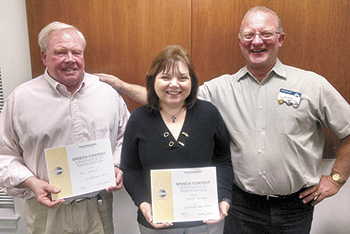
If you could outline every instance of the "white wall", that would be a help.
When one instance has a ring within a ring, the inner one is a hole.
[[[317,205],[315,207],[314,218],[311,231],[311,234],[350,234],[350,181],[348,181],[335,196],[326,199]],[[326,175],[330,173],[335,160],[329,159],[324,159],[322,165],[322,174]]]
[[[25,0],[0,0],[0,64],[3,82],[3,86],[5,98],[10,94],[15,87],[31,78],[31,71],[29,45],[27,23],[25,4]],[[38,49],[38,53],[40,53],[39,48]]]
[[[130,197],[127,193],[125,189],[124,188],[116,192],[114,192],[114,203],[113,207],[114,213],[113,211],[114,223],[115,233],[118,234],[139,234],[137,219],[137,209]]]
[[[25,5],[25,0],[0,0],[0,65],[3,84],[4,98],[6,99],[15,87],[24,82],[31,79],[31,72],[27,21]],[[23,217],[23,200],[15,199],[16,213],[21,216],[18,222],[18,226],[17,230],[0,230],[0,234],[22,234],[26,233],[25,228],[25,223]]]

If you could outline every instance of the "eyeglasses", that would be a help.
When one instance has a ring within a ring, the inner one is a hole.
[[[252,41],[254,40],[256,35],[259,35],[262,40],[268,40],[272,38],[275,34],[277,34],[279,38],[280,32],[275,31],[265,30],[266,31],[257,32],[249,31],[242,34],[240,34],[240,38],[246,41]]]

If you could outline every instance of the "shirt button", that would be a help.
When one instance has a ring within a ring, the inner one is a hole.
[[[189,137],[189,136],[186,132],[182,132],[182,135],[186,136],[184,137]]]

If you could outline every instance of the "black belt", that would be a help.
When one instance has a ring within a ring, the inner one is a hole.
[[[262,197],[268,201],[277,200],[283,200],[299,198],[300,193],[301,193],[309,188],[303,188],[298,191],[298,192],[287,195],[272,195],[260,196]]]
[[[270,200],[283,200],[295,198],[299,197],[299,194],[303,191],[301,190],[297,192],[292,194],[286,195],[274,195],[260,196],[262,197],[269,201]]]
[[[300,194],[301,193],[309,188],[303,188],[301,189],[297,192],[292,194],[284,195],[262,195],[252,194],[244,191],[237,186],[235,185],[233,185],[233,190],[237,190],[244,194],[244,195],[253,199],[261,199],[269,201],[275,201],[279,200],[280,201],[290,199],[298,198]]]
[[[94,197],[82,197],[84,198],[79,198],[72,201],[73,202],[79,203],[92,198]]]
[[[76,199],[75,199],[69,203],[71,204],[75,202],[78,203],[83,202],[83,201],[91,199],[96,197],[97,199],[98,204],[101,205],[102,205],[102,198],[100,194],[97,195],[93,197],[84,197]]]

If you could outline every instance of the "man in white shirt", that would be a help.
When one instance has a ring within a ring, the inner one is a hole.
[[[122,171],[118,168],[124,131],[129,115],[126,105],[120,95],[109,86],[99,81],[97,77],[84,72],[84,51],[86,43],[83,34],[73,26],[58,22],[53,22],[42,29],[39,35],[39,42],[43,62],[46,67],[44,74],[17,87],[7,99],[1,114],[0,131],[0,187],[8,194],[25,199],[25,208],[26,220],[29,233],[113,233],[112,204],[113,197],[111,192],[120,189],[122,185]],[[60,188],[54,188],[49,182],[44,153],[45,149],[106,138],[110,139],[114,159],[116,184],[99,193],[89,194],[77,200],[52,200],[51,193],[55,194],[60,192]]]

